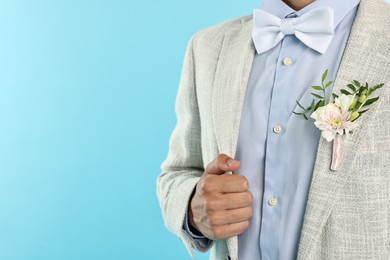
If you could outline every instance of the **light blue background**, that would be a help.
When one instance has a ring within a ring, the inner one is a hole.
[[[202,1],[171,0],[167,1],[83,0],[0,0],[0,260],[67,259],[190,259],[180,240],[165,230],[155,192],[155,182],[160,166],[167,152],[169,135],[175,123],[174,102],[180,75],[182,61],[187,43],[193,33],[202,28],[239,16],[249,14],[260,4],[260,0],[240,1]],[[207,259],[205,254],[198,259]]]
[[[188,39],[199,29],[239,16],[249,14],[260,5],[260,0],[239,1],[173,0],[164,1],[106,0],[0,0],[0,260],[137,259],[190,259],[180,240],[165,230],[155,192],[155,180],[159,173],[159,167],[166,155],[169,136],[175,124],[174,102],[180,75],[182,61]],[[200,259],[208,259],[207,255],[198,255]]]

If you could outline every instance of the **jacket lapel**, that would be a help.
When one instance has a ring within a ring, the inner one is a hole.
[[[224,153],[234,158],[236,149],[241,113],[243,103],[247,84],[255,52],[251,36],[251,31],[252,25],[251,20],[243,23],[241,28],[230,32],[225,35],[216,71],[213,90],[212,113],[217,144],[220,153]]]
[[[255,53],[251,35],[252,25],[252,19],[244,18],[240,27],[235,30],[230,31],[225,35],[216,71],[213,89],[212,109],[212,113],[214,125],[214,130],[219,152],[226,154],[234,158],[236,149],[241,113],[246,89],[253,60]],[[237,259],[237,236],[227,240],[227,243],[231,259]]]
[[[378,38],[389,33],[381,24],[389,24],[389,17],[382,16],[378,16],[378,10],[389,8],[386,3],[380,0],[362,0],[351,33],[335,83],[333,92],[338,93],[340,89],[348,84],[352,80],[357,80],[374,84],[389,81],[388,75],[380,75],[377,71],[377,67],[387,63],[389,48],[386,37]],[[351,173],[349,169],[351,165],[351,161],[342,163],[342,167],[337,173],[330,170],[332,150],[332,143],[327,142],[321,137],[318,149],[317,157],[307,204],[299,248],[298,259],[309,259],[314,250],[313,250],[318,241],[342,188],[348,179]],[[370,114],[374,112],[375,106],[361,118],[359,122],[360,126],[348,139],[344,141],[343,154],[348,154],[353,156],[364,133],[363,129],[365,124],[370,124]],[[373,37],[373,32],[379,37]]]

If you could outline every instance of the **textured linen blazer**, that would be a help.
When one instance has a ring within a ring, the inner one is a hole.
[[[298,251],[298,259],[390,259],[390,6],[383,0],[362,0],[348,42],[334,85],[334,92],[338,93],[340,89],[354,79],[372,84],[384,83],[386,85],[376,92],[380,97],[379,101],[373,104],[370,110],[359,119],[360,127],[344,142],[343,161],[341,169],[336,172],[330,170],[332,145],[321,138],[311,184]],[[177,124],[171,136],[169,153],[162,167],[162,172],[157,182],[158,195],[166,226],[181,239],[192,255],[192,247],[201,250],[208,250],[197,247],[182,229],[190,196],[206,165],[222,152],[234,158],[236,149],[240,118],[246,88],[255,52],[251,36],[252,24],[252,16],[247,16],[211,27],[197,33],[190,42],[186,54],[176,104]],[[237,259],[237,236],[225,240],[213,241],[211,259]]]

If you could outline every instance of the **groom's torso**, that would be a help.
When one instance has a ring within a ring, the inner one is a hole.
[[[383,82],[386,86],[378,92],[380,99],[360,120],[360,127],[345,144],[343,167],[337,173],[329,170],[332,146],[324,141],[320,142],[304,220],[299,251],[299,259],[309,259],[331,258],[338,259],[354,258],[363,259],[387,259],[389,255],[390,242],[390,181],[388,168],[390,164],[390,127],[389,114],[390,94],[389,90],[390,80],[390,38],[388,34],[390,27],[390,13],[388,5],[380,0],[363,0],[360,7],[337,77],[334,92],[354,79],[375,84]],[[193,39],[193,49],[197,99],[201,122],[203,160],[206,166],[218,153],[225,153],[231,156],[235,156],[241,112],[247,84],[255,52],[251,38],[252,20],[249,16],[206,29],[198,34]],[[233,238],[229,240],[217,242],[212,254],[217,259],[223,259],[229,255],[234,259],[237,254],[237,239]]]

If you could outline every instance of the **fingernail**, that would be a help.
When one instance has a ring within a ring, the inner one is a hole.
[[[227,161],[227,165],[230,167],[237,162],[235,161],[237,160],[231,159]]]

